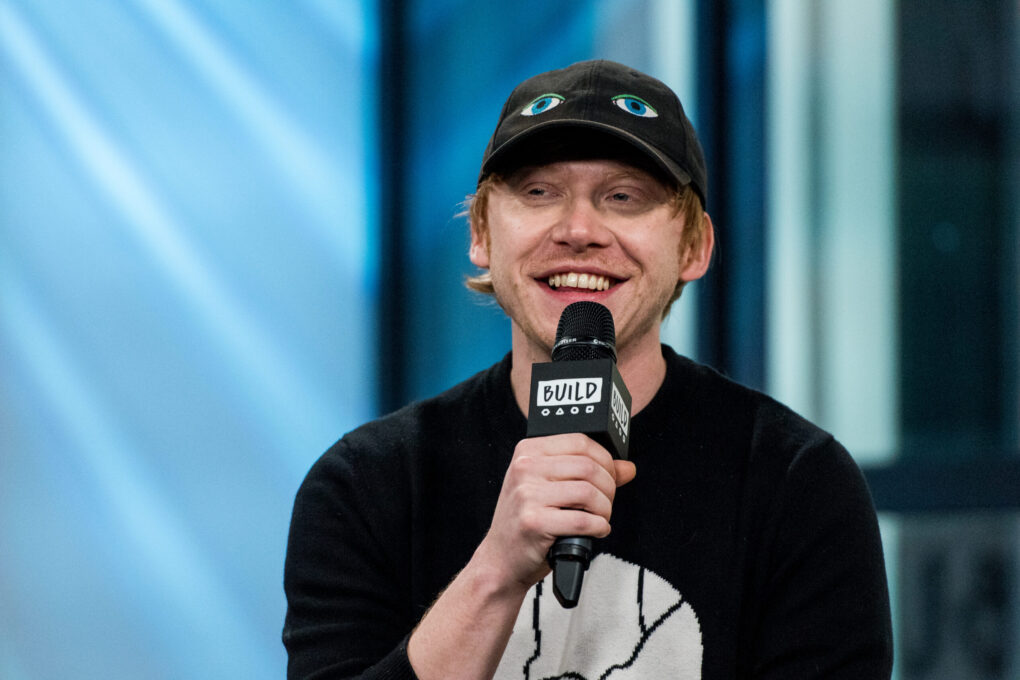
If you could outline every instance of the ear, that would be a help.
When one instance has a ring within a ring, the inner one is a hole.
[[[703,214],[704,223],[701,238],[682,254],[680,279],[685,282],[693,281],[702,277],[708,270],[714,246],[714,228],[710,217],[707,212]]]
[[[471,240],[469,250],[469,260],[476,266],[483,269],[489,269],[489,241],[487,229],[483,232],[473,221],[470,225],[470,230]]]

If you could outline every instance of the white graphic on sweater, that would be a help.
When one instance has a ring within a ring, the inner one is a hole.
[[[702,637],[696,613],[673,586],[653,572],[608,554],[600,554],[594,559],[585,575],[582,593],[577,608],[563,609],[552,595],[551,574],[531,589],[524,601],[508,645],[494,677],[499,680],[630,680],[653,678],[701,679]]]

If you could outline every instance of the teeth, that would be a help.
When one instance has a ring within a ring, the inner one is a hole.
[[[591,274],[570,272],[565,274],[555,274],[549,277],[548,282],[549,286],[555,288],[566,287],[586,289],[597,291],[601,291],[608,290],[611,285],[611,281],[607,277]]]

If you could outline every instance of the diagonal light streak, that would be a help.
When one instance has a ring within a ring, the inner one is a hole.
[[[209,658],[216,658],[222,649],[245,650],[230,662],[231,667],[247,666],[250,673],[240,673],[237,677],[256,677],[257,671],[273,664],[255,642],[262,636],[236,615],[245,609],[229,597],[230,588],[215,577],[215,571],[196,547],[196,543],[149,472],[140,465],[129,440],[115,427],[113,418],[73,365],[70,352],[64,347],[19,278],[12,275],[10,266],[0,272],[0,284],[4,293],[4,313],[0,320],[16,358],[40,384],[37,392],[46,396],[56,424],[63,425],[70,440],[75,442],[75,453],[84,461],[89,480],[137,551],[135,556],[172,597],[188,627],[183,639],[168,643],[179,649],[186,634],[190,645],[205,645]],[[130,568],[132,560],[127,558],[120,568]]]
[[[303,5],[305,10],[313,15],[317,24],[326,26],[329,31],[353,51],[359,49],[364,45],[365,52],[374,53],[379,49],[378,44],[379,28],[377,24],[375,3],[366,3],[360,0],[344,0],[340,2],[333,0],[299,0],[296,5]]]
[[[46,54],[29,28],[9,5],[0,4],[0,48],[6,52],[75,156],[117,210],[191,308],[196,308],[218,342],[239,380],[251,383],[244,391],[254,407],[264,410],[260,422],[277,424],[268,433],[277,439],[278,451],[288,451],[294,440],[283,435],[298,423],[333,423],[336,419],[335,397],[300,377],[287,356],[259,326],[243,312],[243,308],[203,260],[197,248],[191,244],[127,153],[119,148],[112,135],[99,124]],[[283,457],[302,469],[290,470],[293,480],[302,477],[305,464],[292,456]]]
[[[342,197],[351,180],[340,175],[329,158],[321,152],[318,144],[306,134],[300,125],[291,120],[286,111],[220,43],[203,25],[185,5],[175,0],[134,0],[144,8],[192,67],[226,102],[259,143],[266,145],[283,177],[307,203],[327,207],[330,214],[350,217],[351,207]],[[322,220],[310,220],[322,228],[322,234],[342,257],[364,253],[364,229],[341,229],[334,223],[321,224]],[[359,158],[364,155],[363,150],[352,148],[351,155]],[[360,144],[361,135],[351,135],[350,144]],[[353,272],[359,263],[351,261],[345,263]]]

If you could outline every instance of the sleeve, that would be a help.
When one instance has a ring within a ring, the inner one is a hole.
[[[890,608],[883,553],[876,514],[864,477],[845,449],[829,436],[822,442],[801,448],[788,467],[781,488],[766,581],[762,590],[754,677],[759,679],[812,678],[867,680],[891,677],[892,643]]]
[[[409,540],[399,475],[376,456],[359,456],[342,440],[315,463],[297,493],[291,521],[284,572],[284,587],[288,604],[282,638],[288,652],[288,680],[317,678],[415,679],[405,647],[415,621],[411,620],[407,572]],[[372,483],[383,478],[385,484]]]

